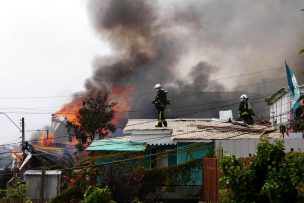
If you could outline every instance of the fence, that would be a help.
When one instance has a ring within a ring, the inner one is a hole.
[[[202,164],[203,164],[202,169],[203,167],[203,200],[207,202],[218,202],[219,200],[219,180],[221,175],[220,172],[219,163],[219,159],[215,158],[204,158]],[[254,158],[253,157],[250,157],[246,158],[240,158],[241,162],[245,165],[249,165],[250,161]]]
[[[216,158],[204,158],[203,161],[203,187],[203,198],[205,201],[212,202],[217,202],[219,199],[219,181],[220,175],[219,164],[219,160]]]

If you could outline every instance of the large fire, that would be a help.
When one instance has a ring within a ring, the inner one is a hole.
[[[133,103],[132,99],[131,99],[130,95],[133,91],[133,87],[131,86],[127,86],[123,88],[118,87],[113,85],[111,89],[111,92],[109,96],[110,103],[112,102],[116,104],[113,108],[113,109],[115,113],[115,117],[112,122],[115,126],[117,124],[119,120],[124,118],[128,118],[128,112],[130,109]],[[77,118],[79,109],[80,109],[82,105],[85,98],[85,95],[84,97],[76,99],[69,103],[63,106],[60,110],[55,113],[58,117],[63,117],[72,122],[75,124],[78,124]]]
[[[115,126],[117,124],[119,120],[126,118],[128,118],[128,112],[130,109],[133,103],[132,98],[131,100],[130,93],[134,92],[133,91],[133,87],[132,86],[128,86],[124,88],[119,88],[115,86],[112,86],[112,90],[109,100],[114,101],[118,103],[113,107],[113,109],[116,115],[112,122]]]
[[[111,91],[108,98],[109,99],[109,103],[114,105],[113,109],[115,113],[114,119],[112,120],[112,124],[117,125],[121,119],[129,118],[128,117],[128,112],[133,104],[133,100],[131,99],[130,95],[133,91],[133,87],[131,86],[127,86],[123,88],[121,88],[117,86],[112,86]],[[77,125],[79,125],[78,118],[77,118],[79,114],[78,115],[79,110],[83,104],[83,102],[86,98],[89,95],[85,95],[82,97],[80,97],[65,105],[58,111],[54,114],[58,117],[61,118],[65,118],[69,121]],[[45,135],[42,135],[38,144],[36,145],[41,146],[55,146],[55,144],[54,139],[48,139],[47,140]],[[74,137],[71,138],[73,139],[65,144],[74,145],[78,143],[78,142]],[[104,132],[105,135],[108,132]],[[52,134],[52,138],[55,136],[53,135]]]
[[[45,133],[47,132],[43,133],[42,133],[39,138],[38,143],[33,146],[42,147],[55,147],[56,145],[55,141],[55,137],[54,134],[49,132],[50,133]]]
[[[83,98],[78,98],[67,104],[63,106],[60,110],[55,113],[57,116],[65,118],[71,122],[78,124],[77,118],[78,114],[78,112],[83,103]]]

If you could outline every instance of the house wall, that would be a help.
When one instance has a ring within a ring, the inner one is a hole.
[[[188,142],[186,143],[177,143],[177,164],[181,164],[192,160],[201,158],[207,155],[209,151],[212,147],[212,143],[192,143]]]
[[[291,99],[290,94],[288,88],[287,89],[287,93],[271,105],[270,106],[270,121],[274,126],[274,121],[278,121],[275,123],[278,125],[282,124],[286,124],[290,119],[290,115]],[[299,86],[300,90],[300,91],[303,95],[304,90],[304,86]]]
[[[157,156],[156,157],[156,168],[160,168],[167,167],[168,165],[169,160],[168,159],[168,154],[162,154]]]
[[[145,164],[142,165],[147,166],[144,168],[161,168],[169,166],[176,165],[176,153],[175,148],[176,150],[176,145],[149,145],[146,150],[145,153],[146,156],[144,160]]]
[[[289,121],[290,117],[290,98],[289,93],[286,93],[286,94],[270,106],[270,121],[273,126],[276,122],[276,125],[285,124]]]
[[[249,154],[254,155],[257,153],[257,149],[256,151],[257,144],[261,141],[258,139],[240,139],[236,140],[216,140],[215,143],[215,147],[218,148],[222,148],[223,154],[229,154],[234,155],[237,157],[249,157]],[[292,151],[291,150],[292,147],[295,152],[304,152],[304,139],[300,138],[291,139],[287,138],[288,139],[284,139],[285,153]],[[274,139],[270,139],[270,143],[274,143]]]
[[[93,158],[95,158],[95,164],[98,165],[111,166],[107,163],[109,163],[117,161],[129,160],[125,162],[132,165],[133,166],[141,167],[142,166],[146,163],[143,159],[144,158],[139,158],[137,157],[141,157],[145,154],[141,153],[117,153],[107,154],[109,153],[96,152]]]
[[[209,152],[209,150],[213,148],[213,143],[192,143],[186,142],[188,143],[177,143],[177,164],[181,164],[189,161],[202,158],[206,156]],[[191,177],[187,185],[202,185],[202,168],[198,168],[191,171]]]

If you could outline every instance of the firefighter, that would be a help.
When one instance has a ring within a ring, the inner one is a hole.
[[[254,114],[251,104],[247,101],[249,100],[246,94],[242,94],[240,98],[241,101],[239,107],[239,114],[242,120],[248,125],[252,125],[254,122],[252,117]]]
[[[152,104],[154,104],[156,109],[157,109],[158,113],[158,124],[154,127],[162,127],[163,124],[165,128],[166,126],[167,128],[167,121],[165,119],[164,111],[167,104],[168,106],[169,102],[169,101],[167,97],[167,92],[163,89],[162,89],[160,84],[156,84],[154,88],[157,90],[157,94]]]

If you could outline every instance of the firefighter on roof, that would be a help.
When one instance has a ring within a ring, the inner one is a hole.
[[[167,95],[167,92],[163,89],[162,89],[160,84],[156,84],[154,88],[157,90],[157,94],[152,104],[154,104],[156,109],[157,109],[158,113],[158,124],[154,127],[162,127],[163,124],[165,128],[166,126],[167,128],[167,121],[165,119],[164,111],[167,104],[168,106],[169,102]]]
[[[239,114],[241,118],[246,124],[251,125],[254,123],[252,116],[254,115],[251,104],[247,101],[249,100],[246,94],[242,94],[240,98],[241,101],[239,107]]]

